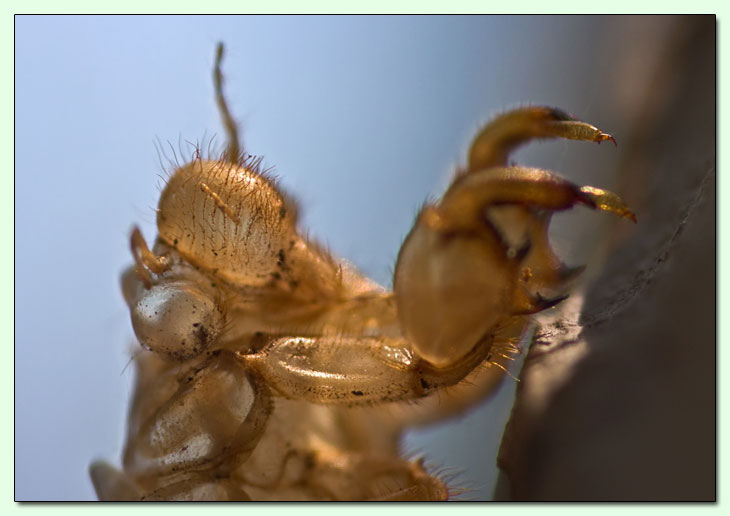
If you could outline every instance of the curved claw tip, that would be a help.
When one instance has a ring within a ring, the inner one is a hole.
[[[560,303],[569,297],[569,294],[560,295],[555,297],[549,298],[543,297],[539,292],[536,296],[536,305],[539,306],[542,310],[553,307]]]
[[[617,148],[617,142],[613,136],[609,134],[600,132],[602,133],[599,133],[596,139],[596,141],[599,145],[602,141],[608,140],[612,141]]]

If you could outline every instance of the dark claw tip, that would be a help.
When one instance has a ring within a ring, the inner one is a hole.
[[[542,310],[553,307],[568,298],[569,296],[568,294],[559,296],[552,298],[545,298],[538,293],[536,297],[538,298],[536,303],[540,308]]]
[[[609,134],[601,132],[594,140],[595,141],[600,145],[601,141],[609,140],[613,142],[616,147],[618,146],[617,142],[613,136]]]

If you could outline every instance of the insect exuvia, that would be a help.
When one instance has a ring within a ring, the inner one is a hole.
[[[634,215],[615,194],[592,187],[581,187],[544,170],[506,165],[510,151],[534,138],[564,138],[600,142],[613,137],[554,108],[528,107],[510,111],[492,121],[473,139],[466,166],[458,172],[442,198],[422,208],[397,257],[392,293],[366,278],[346,262],[337,260],[299,231],[296,206],[259,167],[260,161],[243,152],[222,91],[221,63],[223,48],[219,45],[214,75],[218,103],[228,138],[227,149],[218,159],[194,154],[191,161],[170,172],[157,209],[158,238],[150,249],[137,228],[130,235],[134,265],[123,274],[122,285],[136,335],[144,351],[135,357],[136,380],[121,471],[101,461],[91,465],[91,477],[100,500],[443,500],[455,493],[444,481],[429,473],[422,460],[407,460],[399,454],[399,437],[413,423],[442,418],[460,406],[477,401],[498,384],[530,315],[555,305],[565,297],[566,284],[577,272],[564,266],[550,248],[547,235],[551,214],[580,204],[635,220]],[[446,388],[454,395],[438,396]]]

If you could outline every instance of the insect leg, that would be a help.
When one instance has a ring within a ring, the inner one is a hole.
[[[496,118],[485,126],[475,138],[469,151],[468,172],[496,166],[506,166],[509,154],[519,146],[534,138],[563,138],[596,142],[610,140],[616,143],[614,138],[591,125],[576,119],[560,110],[547,107],[535,106],[512,110]]]
[[[558,288],[558,281],[549,279],[549,270],[557,261],[547,241],[547,216],[538,214],[565,210],[579,203],[635,220],[635,216],[615,194],[585,187],[581,188],[547,171],[513,167],[503,167],[483,170],[460,176],[452,185],[439,203],[425,207],[400,251],[394,277],[394,288],[401,325],[418,354],[437,367],[445,367],[466,354],[505,317],[540,311],[560,301],[560,296],[543,296],[526,290],[531,274],[538,278],[532,283],[542,287],[542,282]],[[540,262],[541,257],[550,257],[547,263]]]
[[[134,226],[130,239],[130,245],[133,257],[135,261],[137,274],[148,290],[152,284],[150,273],[160,274],[170,267],[165,257],[155,255],[149,248],[141,232],[137,226]]]
[[[274,339],[258,353],[239,356],[248,366],[259,374],[275,394],[292,399],[302,399],[315,403],[326,404],[363,405],[420,398],[441,387],[456,384],[481,363],[488,354],[491,346],[491,339],[485,339],[468,353],[445,368],[437,369],[413,353],[407,341],[401,338],[381,337],[351,337],[322,336],[309,338],[299,337],[282,337]]]

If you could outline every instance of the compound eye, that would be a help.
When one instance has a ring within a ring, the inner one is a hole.
[[[224,324],[224,316],[211,296],[196,286],[187,282],[173,282],[153,286],[141,296],[131,310],[132,325],[138,339],[143,346],[153,352],[163,354],[178,360],[186,360],[196,356],[206,350],[219,334]]]

